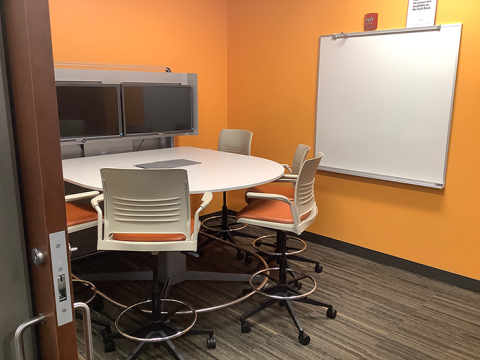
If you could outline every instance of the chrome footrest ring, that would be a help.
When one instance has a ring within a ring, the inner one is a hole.
[[[259,245],[257,245],[257,242],[267,238],[276,238],[276,235],[267,235],[255,239],[252,244],[253,247],[258,251],[264,254],[276,256],[281,256],[282,254],[283,253],[270,252],[263,250],[265,249],[260,249]],[[306,242],[299,238],[291,236],[287,236],[287,243],[289,239],[290,240],[294,240],[299,242],[303,244],[303,248],[300,249],[295,251],[285,253],[286,256],[289,256],[298,254],[306,250],[307,246]],[[273,244],[272,247],[276,247]]]
[[[178,300],[174,299],[161,299],[162,302],[170,302],[180,304],[190,309],[190,313],[192,314],[194,318],[192,322],[185,329],[178,332],[172,335],[164,337],[148,338],[140,338],[132,336],[120,330],[119,325],[120,320],[123,315],[128,311],[135,307],[152,302],[152,300],[149,300],[137,303],[128,307],[119,315],[115,321],[115,326],[117,331],[124,337],[134,341],[143,342],[160,342],[169,340],[180,336],[188,332],[194,325],[197,319],[197,314],[194,308],[189,304],[183,301]],[[160,314],[167,314],[167,312],[163,312]]]
[[[287,271],[299,274],[303,276],[302,280],[307,277],[313,284],[313,288],[309,291],[303,294],[291,296],[272,295],[262,290],[269,289],[265,286],[260,290],[253,284],[253,280],[256,276],[261,275],[266,272],[273,271],[278,271],[281,269],[278,267],[274,268],[269,268],[258,271],[251,276],[249,280],[249,283],[251,287],[255,292],[264,296],[280,300],[294,300],[303,298],[308,296],[316,290],[317,286],[316,282],[314,278],[308,274],[297,270],[287,269]]]
[[[228,215],[228,219],[233,219],[231,225],[227,225],[228,229],[222,229],[222,224],[215,226],[210,225],[210,226],[206,225],[207,222],[212,220],[215,219],[219,219],[221,223],[222,221],[222,215],[217,215],[219,216],[213,216],[206,219],[201,222],[201,225],[206,229],[212,231],[221,232],[225,232],[238,231],[243,229],[247,227],[249,225],[247,224],[243,224],[237,223],[234,216],[230,215]]]

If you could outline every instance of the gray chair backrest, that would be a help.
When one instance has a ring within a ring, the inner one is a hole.
[[[301,166],[305,160],[310,149],[310,147],[306,145],[300,144],[299,144],[295,152],[292,164],[292,174],[297,175],[299,172]]]
[[[295,187],[294,201],[294,205],[297,209],[297,213],[299,217],[313,210],[316,206],[314,190],[315,175],[324,153],[319,152],[316,157],[305,161],[302,165],[300,169]]]
[[[218,151],[240,154],[245,155],[250,155],[251,151],[251,145],[253,133],[247,130],[237,129],[222,129],[219,137],[218,146]]]
[[[104,239],[108,239],[111,233],[160,234],[183,234],[190,240],[190,229],[191,223],[189,189],[187,171],[183,169],[119,169],[105,168],[100,170],[101,174],[104,193]]]

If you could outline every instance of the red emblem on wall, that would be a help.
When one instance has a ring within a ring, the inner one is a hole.
[[[378,17],[378,13],[369,13],[364,16],[364,30],[375,30],[377,29]]]

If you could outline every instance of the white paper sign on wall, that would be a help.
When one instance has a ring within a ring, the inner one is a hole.
[[[435,17],[437,4],[437,0],[409,0],[407,18],[406,27],[409,28],[414,27],[431,26],[435,25]]]

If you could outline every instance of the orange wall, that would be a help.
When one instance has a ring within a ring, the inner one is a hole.
[[[216,149],[218,137],[221,129],[227,127],[227,5],[226,0],[177,0],[173,1],[157,0],[81,0],[49,0],[54,61],[118,64],[157,66],[169,66],[173,72],[197,73],[199,90],[199,136],[182,136],[176,141],[177,145],[192,146]],[[221,197],[216,196],[208,211],[216,211],[220,209]]]
[[[408,0],[298,0],[181,0],[175,1],[153,0],[128,1],[124,0],[50,0],[54,60],[59,61],[168,66],[175,72],[193,72],[198,74],[200,133],[198,137],[183,137],[178,140],[178,145],[189,145],[215,149],[221,128],[244,128],[254,131],[253,154],[290,164],[297,143],[305,143],[313,147],[315,118],[318,36],[327,34],[362,31],[363,15],[370,12],[379,12],[379,29],[403,28],[405,24]],[[480,243],[479,230],[480,168],[477,164],[480,151],[479,133],[480,93],[480,24],[477,19],[480,9],[479,0],[438,0],[437,24],[463,22],[463,30],[449,152],[446,187],[443,191],[341,175],[318,173],[315,193],[321,213],[309,231],[480,280]],[[238,210],[244,205],[242,191],[229,195],[231,207]],[[208,211],[218,211],[221,197],[217,196]]]
[[[456,88],[445,191],[322,172],[317,174],[316,197],[320,211],[316,223],[308,229],[316,233],[472,278],[480,280],[480,168],[479,164],[480,104],[480,25],[478,19],[480,4],[479,0],[438,0],[436,24],[464,23]],[[372,12],[379,12],[379,30],[405,27],[408,0],[344,0],[340,1],[324,0],[230,0],[228,6],[228,128],[244,128],[254,132],[252,154],[290,164],[297,144],[304,143],[314,147],[314,137],[318,47],[318,36],[335,33],[363,31],[363,15]],[[238,193],[235,197],[230,196],[230,206],[238,210],[243,204],[242,195]]]

